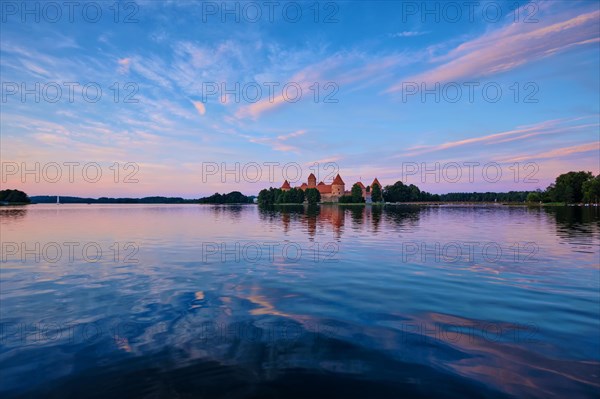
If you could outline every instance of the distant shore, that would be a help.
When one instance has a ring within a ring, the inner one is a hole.
[[[506,202],[501,203],[497,202],[480,202],[474,201],[472,202],[403,202],[385,203],[381,202],[377,203],[347,203],[323,202],[311,205],[310,206],[317,206],[321,205],[328,206],[373,206],[377,207],[386,206],[413,206],[446,207],[451,206],[458,207],[468,207],[479,206],[483,207],[496,206],[516,206],[539,207],[563,207],[567,206],[574,207],[599,207],[599,204],[577,204],[555,203],[536,203]],[[187,201],[185,202],[75,202],[61,203],[56,205],[210,205],[229,206],[252,205],[259,205],[255,203],[201,203],[193,201]],[[51,205],[56,203],[42,202],[20,203],[0,203],[0,207],[5,206],[44,205]],[[272,206],[309,206],[306,202],[301,204],[296,203],[273,204]]]
[[[596,204],[579,204],[553,203],[538,203],[516,202],[492,202],[464,201],[458,202],[389,202],[367,203],[348,203],[326,202],[321,202],[314,205],[337,206],[417,206],[481,206],[516,206],[539,207],[550,207],[573,206],[589,206],[596,207],[600,205]],[[270,206],[306,206],[309,204],[287,203],[280,204],[274,204]]]

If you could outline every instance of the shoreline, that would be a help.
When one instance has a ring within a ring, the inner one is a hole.
[[[319,202],[315,204],[299,203],[291,203],[273,204],[267,206],[318,206],[322,205],[327,206],[375,206],[379,207],[384,206],[419,206],[438,207],[459,206],[466,207],[479,206],[483,207],[496,206],[514,206],[537,207],[599,207],[600,205],[595,203],[583,204],[549,203],[510,203],[506,202],[502,203],[492,202],[418,202],[358,203]],[[210,206],[237,206],[246,205],[250,206],[255,205],[260,206],[260,204],[252,203],[170,203],[166,202],[162,203],[138,203],[116,202],[90,203],[77,202],[72,203],[60,203],[59,205],[187,205],[191,206],[195,205]],[[52,203],[1,203],[0,207],[13,206],[42,205],[57,205]]]

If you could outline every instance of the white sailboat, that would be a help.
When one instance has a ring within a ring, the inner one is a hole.
[[[57,195],[57,200],[56,204],[59,205],[60,205],[59,195],[58,197]]]

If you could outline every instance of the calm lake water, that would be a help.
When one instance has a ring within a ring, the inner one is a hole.
[[[111,397],[304,398],[487,397],[592,398],[600,388],[600,215],[599,208],[445,207],[286,207],[264,210],[254,206],[141,205],[33,205],[0,208],[2,252],[0,268],[0,395],[4,397]]]

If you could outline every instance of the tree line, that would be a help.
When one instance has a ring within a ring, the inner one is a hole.
[[[305,200],[310,204],[315,204],[321,201],[321,195],[317,188],[309,188],[304,191],[298,188],[292,188],[289,190],[285,191],[279,188],[274,188],[272,187],[268,189],[264,189],[260,191],[257,200],[259,205],[291,204],[302,204]]]
[[[594,177],[591,172],[580,171],[576,172],[572,171],[561,175],[556,178],[555,182],[548,186],[546,190],[539,190],[529,193],[527,200],[529,202],[540,202],[547,203],[551,202],[572,203],[600,203],[600,175]]]
[[[226,194],[222,194],[216,193],[208,197],[204,197],[197,199],[186,199],[179,197],[172,197],[154,196],[139,198],[112,198],[108,197],[92,198],[65,196],[60,196],[60,202],[66,204],[79,204],[83,203],[92,204],[192,204],[196,203],[207,204],[240,204],[253,203],[255,197],[251,196],[246,196],[236,190]],[[35,203],[56,203],[56,196],[32,196],[31,201]]]
[[[539,202],[548,203],[552,202],[559,203],[598,203],[600,199],[600,175],[594,177],[592,173],[582,171],[576,172],[572,171],[561,175],[545,190],[529,191],[489,192],[459,192],[443,194],[432,194],[421,190],[413,184],[407,185],[400,181],[385,187],[383,191],[383,199],[387,202],[504,202]]]
[[[251,196],[246,196],[238,191],[234,191],[226,194],[222,194],[216,193],[208,197],[203,197],[198,200],[199,203],[208,204],[236,204],[253,203],[255,197]]]

